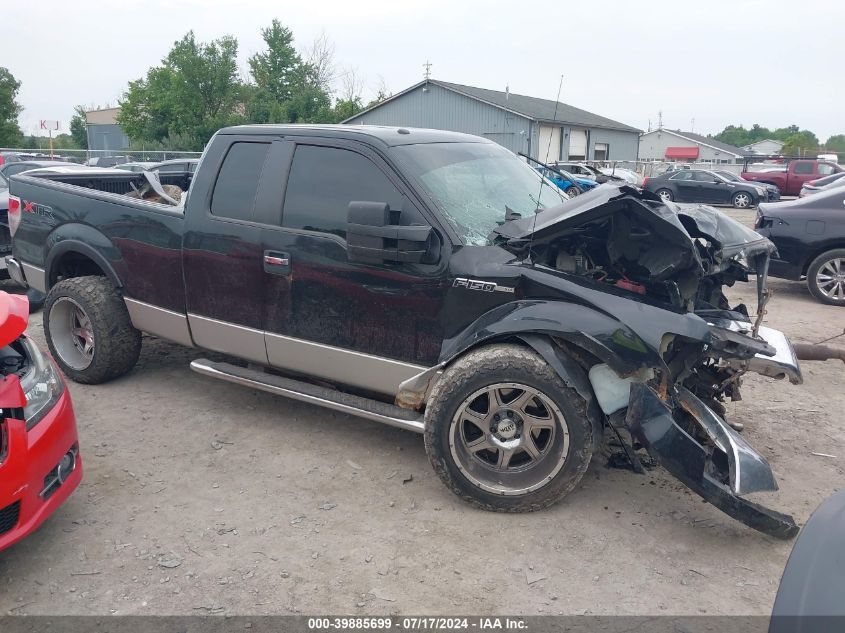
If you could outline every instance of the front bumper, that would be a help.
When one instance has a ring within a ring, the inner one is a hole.
[[[1,427],[4,434],[2,456],[0,460],[0,550],[7,548],[35,531],[69,496],[78,485],[82,477],[82,463],[78,450],[78,441],[75,417],[69,392],[65,389],[59,400],[51,411],[28,432],[23,420],[6,419]],[[72,450],[76,452],[74,469],[60,482],[56,482],[52,472],[67,453]]]
[[[730,516],[757,530],[778,538],[788,539],[797,535],[799,528],[791,517],[743,499],[741,495],[753,492],[777,490],[777,484],[768,462],[760,455],[739,435],[700,400],[682,386],[664,400],[645,383],[632,383],[626,423],[631,433],[665,469],[692,490]],[[708,438],[700,442],[696,437]],[[690,428],[690,419],[696,427]]]

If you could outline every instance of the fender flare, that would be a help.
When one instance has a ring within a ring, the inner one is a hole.
[[[98,250],[86,243],[75,239],[64,239],[57,242],[49,249],[45,264],[45,275],[48,291],[55,282],[56,267],[61,258],[68,253],[76,253],[84,256],[91,260],[99,266],[106,276],[117,288],[121,288],[123,285],[113,266],[105,256]]]

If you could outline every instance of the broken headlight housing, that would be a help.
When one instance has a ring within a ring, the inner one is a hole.
[[[27,430],[32,429],[57,403],[64,390],[64,384],[58,370],[50,358],[29,338],[24,336],[20,341],[31,364],[21,379],[20,383],[25,395],[26,401],[24,412]]]

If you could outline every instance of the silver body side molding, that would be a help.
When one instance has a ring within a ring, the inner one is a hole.
[[[21,261],[20,265],[26,280],[27,285],[43,293],[47,293],[46,275],[44,269],[32,265]]]
[[[310,384],[224,363],[217,363],[202,359],[191,361],[191,369],[203,375],[312,404],[418,433],[424,433],[424,423],[421,415],[395,406]]]
[[[264,365],[269,365],[263,331],[188,313],[187,318],[192,337],[197,347],[228,354]]]
[[[402,383],[428,369],[425,367],[318,343],[275,334],[265,333],[267,356],[271,366],[352,386],[365,389],[395,397]]]
[[[133,326],[137,329],[188,347],[194,347],[186,315],[175,312],[130,298],[123,298]]]

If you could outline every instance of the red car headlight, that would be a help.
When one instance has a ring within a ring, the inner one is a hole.
[[[57,369],[50,358],[28,337],[21,337],[20,341],[30,362],[25,374],[20,379],[20,383],[25,395],[27,403],[24,408],[24,413],[27,431],[32,428],[55,406],[64,390],[64,384]]]

